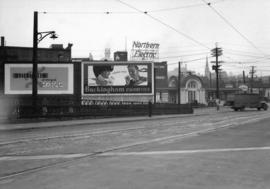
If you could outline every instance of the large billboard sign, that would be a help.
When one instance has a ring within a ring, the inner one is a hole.
[[[38,64],[38,94],[73,94],[73,80],[74,76],[73,71],[73,64]],[[5,94],[32,94],[32,64],[5,64]]]
[[[131,55],[131,59],[137,61],[142,61],[140,60],[147,61],[151,61],[155,60],[159,58],[159,46],[161,46],[157,43],[144,42],[134,41],[132,45]]]
[[[89,63],[83,63],[82,68],[82,95],[123,95],[138,94],[143,95],[153,95],[153,63],[147,62],[93,62]]]

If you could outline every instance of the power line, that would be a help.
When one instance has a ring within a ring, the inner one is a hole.
[[[258,48],[257,47],[257,46],[244,35],[235,27],[220,13],[212,6],[211,7],[211,3],[207,2],[205,1],[207,0],[202,0],[207,6],[211,8],[211,10],[212,10],[226,23],[235,31],[244,39],[253,47],[259,52],[265,56],[266,56],[266,54]]]
[[[201,58],[191,60],[183,61],[181,62],[186,63],[197,61],[200,60],[205,60],[205,57]]]
[[[261,57],[259,54],[252,52],[244,51],[238,50],[227,48],[225,48],[223,47],[224,50],[232,51],[244,54],[248,54],[248,55],[252,54],[256,56],[260,56]]]
[[[193,38],[184,33],[177,30],[177,29],[162,21],[157,18],[154,17],[147,13],[149,12],[145,11],[142,11],[135,7],[131,5],[120,0],[115,0],[117,1],[124,5],[141,13],[144,14],[154,20],[167,27],[171,29],[177,33],[194,42],[201,46],[206,47],[204,48],[210,49],[209,47],[205,45]]]
[[[41,11],[38,13],[51,14],[141,14],[137,11]],[[148,10],[143,11],[146,12],[151,13],[162,12],[166,12],[174,10],[184,9],[197,7],[202,6],[204,6],[204,4],[200,3],[195,3],[197,4],[193,4],[181,6],[169,8],[158,9]],[[221,2],[224,2],[224,0],[217,0],[210,3],[214,4],[219,3]]]
[[[187,54],[172,56],[164,57],[161,58],[160,56],[160,59],[171,58],[178,58],[190,56],[200,55],[210,53],[208,52],[201,52],[203,53],[199,53]]]
[[[235,52],[226,52],[226,53],[235,55],[240,56],[250,57],[257,58],[264,58],[264,57],[253,55],[248,54],[250,55],[247,54],[243,54]],[[265,58],[267,58],[266,56]]]
[[[180,61],[183,63],[187,63],[194,62],[200,60],[205,60],[205,57],[201,58],[195,59],[184,61]],[[175,63],[168,63],[168,65],[174,65],[179,63],[177,62]]]
[[[160,53],[158,54],[173,54],[178,53],[176,54],[185,53],[200,53],[201,52],[202,53],[206,51],[204,50],[180,50],[174,49],[176,50],[170,50],[167,48],[165,49],[164,47],[164,50],[160,50]],[[208,53],[210,52],[205,52]]]
[[[152,10],[147,11],[153,13],[158,12],[162,12],[176,10],[190,8],[199,7],[204,6],[204,4],[198,3],[194,4],[193,4],[182,6],[170,8],[167,8]],[[222,0],[217,0],[215,3],[214,1],[210,3],[214,4],[222,2],[225,2]]]

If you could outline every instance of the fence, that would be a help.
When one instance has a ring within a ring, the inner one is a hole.
[[[193,109],[191,105],[187,104],[183,104],[179,105],[175,104],[168,104],[158,103],[154,104],[147,102],[118,101],[109,101],[87,100],[75,99],[69,96],[69,97],[56,98],[52,97],[48,98],[42,98],[38,99],[38,103],[36,107],[33,107],[31,97],[21,97],[19,98],[15,96],[13,97],[7,97],[1,98],[3,102],[6,102],[5,106],[1,106],[4,112],[3,116],[8,117],[11,119],[38,118],[69,118],[85,117],[89,118],[106,117],[113,117],[136,116],[147,116],[167,114],[184,114],[193,113]]]
[[[193,110],[191,106],[186,104],[187,105],[165,104],[156,104],[141,102],[128,102],[106,101],[97,101],[89,100],[87,101],[81,101],[81,105],[75,102],[71,102],[63,104],[48,104],[38,105],[35,110],[35,112],[33,112],[34,107],[30,105],[19,105],[17,108],[17,118],[32,118],[39,117],[48,118],[77,117],[87,117],[91,118],[102,117],[112,117],[135,116],[147,116],[167,114],[182,114],[193,113]]]

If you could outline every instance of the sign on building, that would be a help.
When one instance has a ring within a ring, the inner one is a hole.
[[[147,62],[95,62],[87,63],[82,63],[82,95],[125,95],[136,94],[153,95],[153,63]]]
[[[168,86],[168,77],[167,72],[168,74],[167,66],[167,62],[155,62],[154,65],[155,70],[155,74],[156,88],[167,88]]]
[[[142,61],[150,61],[157,60],[159,57],[159,46],[161,46],[157,43],[153,43],[145,42],[134,41],[132,45],[131,56],[131,60]]]
[[[241,85],[239,85],[239,89],[241,89],[241,90],[246,92],[247,90],[248,92],[248,86],[243,84]]]
[[[38,94],[73,94],[73,88],[74,90],[73,83],[73,64],[38,64]],[[5,94],[32,94],[32,64],[5,64]]]

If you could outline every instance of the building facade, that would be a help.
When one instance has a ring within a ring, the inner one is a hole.
[[[5,64],[24,65],[32,65],[33,59],[32,54],[33,56],[33,48],[29,47],[4,46],[4,40],[0,40],[2,41],[0,48],[0,105],[1,103],[0,110],[0,116],[5,116],[10,115],[10,111],[11,112],[18,101],[28,101],[24,99],[27,99],[31,101],[31,94],[24,94],[26,95],[18,94],[11,94],[5,95],[5,75],[8,73],[5,73]],[[71,50],[72,44],[70,44],[65,48],[60,44],[55,44],[48,48],[38,48],[38,63],[42,64],[61,64],[66,63],[71,64]],[[60,97],[64,95],[52,95],[50,96],[57,97],[59,101],[59,99],[63,99]],[[49,96],[49,95],[38,95],[42,98]],[[65,95],[71,97],[75,94]],[[74,72],[77,72],[76,67],[74,67]],[[74,91],[78,91],[75,89],[74,87]],[[33,83],[30,81],[31,85]],[[73,75],[72,78],[73,81]],[[29,77],[31,76],[26,76]]]
[[[206,99],[206,91],[205,86],[202,79],[198,76],[194,75],[187,75],[181,74],[180,81],[180,85],[177,84],[179,84],[178,80],[178,76],[172,75],[169,78],[168,89],[169,87],[169,97],[168,101],[171,103],[179,103],[179,96],[178,98],[179,92],[177,91],[180,91],[180,103],[183,104],[188,104],[186,103],[193,104],[202,104],[206,105],[207,104]]]
[[[3,42],[0,47],[0,94],[4,94],[4,64],[7,63],[31,63],[33,58],[33,48],[29,47],[27,47],[5,46]],[[38,48],[38,62],[41,63],[66,63],[71,62],[71,52],[72,44],[68,44],[68,45],[65,49],[62,44],[54,44],[49,48]]]

